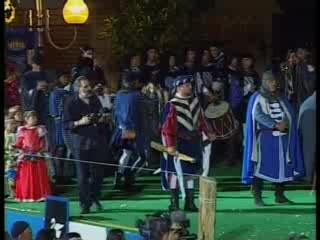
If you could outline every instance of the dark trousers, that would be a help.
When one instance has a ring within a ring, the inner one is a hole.
[[[94,164],[103,162],[103,157],[105,157],[104,150],[100,149],[84,150],[78,149],[75,151],[76,155],[76,159],[84,161],[93,162],[91,163],[76,162],[77,175],[79,190],[79,196],[80,206],[83,208],[89,208],[95,202],[99,200],[103,181],[104,166],[100,164]]]

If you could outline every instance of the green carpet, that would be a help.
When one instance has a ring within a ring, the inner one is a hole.
[[[266,240],[283,240],[288,239],[289,232],[304,233],[310,237],[310,239],[315,239],[315,196],[310,194],[310,190],[291,190],[286,192],[287,197],[294,202],[294,205],[287,206],[275,205],[274,202],[273,191],[268,190],[272,185],[266,184],[266,189],[263,193],[264,200],[268,206],[261,208],[257,208],[253,205],[253,201],[248,187],[239,184],[239,178],[237,173],[229,169],[227,177],[225,169],[223,175],[216,171],[213,175],[217,178],[218,186],[216,224],[216,235],[218,240]],[[161,190],[158,176],[146,176],[138,178],[137,182],[138,190],[135,194],[127,195],[122,192],[112,190],[112,178],[107,178],[104,183],[103,200],[102,202],[105,209],[103,213],[97,213],[93,212],[83,217],[79,216],[79,209],[77,199],[76,186],[64,186],[63,189],[67,192],[61,195],[70,198],[71,220],[90,224],[113,227],[120,227],[126,230],[135,231],[134,226],[137,219],[143,219],[145,214],[149,214],[159,211],[166,211],[169,201],[169,194]],[[42,214],[44,210],[44,203],[17,203],[11,200],[7,200],[4,206],[8,209],[20,211],[25,211],[31,214]],[[197,234],[197,229],[198,213],[191,213],[187,215],[190,219],[191,223],[190,231]],[[298,188],[301,189],[309,189],[312,187],[300,184],[288,186],[288,189]],[[184,205],[181,199],[180,206]],[[231,189],[238,189],[235,191]],[[198,198],[196,202],[198,205]]]

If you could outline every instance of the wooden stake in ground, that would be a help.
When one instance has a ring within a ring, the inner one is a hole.
[[[217,185],[215,180],[205,177],[200,177],[200,181],[199,204],[199,215],[198,238],[200,240],[214,240],[215,231],[216,213],[216,187]]]

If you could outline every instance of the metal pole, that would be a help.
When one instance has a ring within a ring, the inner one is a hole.
[[[36,0],[36,4],[37,18],[37,39],[38,47],[43,47],[43,35],[42,37],[43,31],[43,13],[42,0]]]

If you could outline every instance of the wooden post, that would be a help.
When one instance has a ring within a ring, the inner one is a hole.
[[[216,212],[216,181],[206,177],[200,177],[200,182],[199,205],[199,212],[198,239],[201,240],[214,240],[215,238],[215,224],[216,220],[215,216]]]

